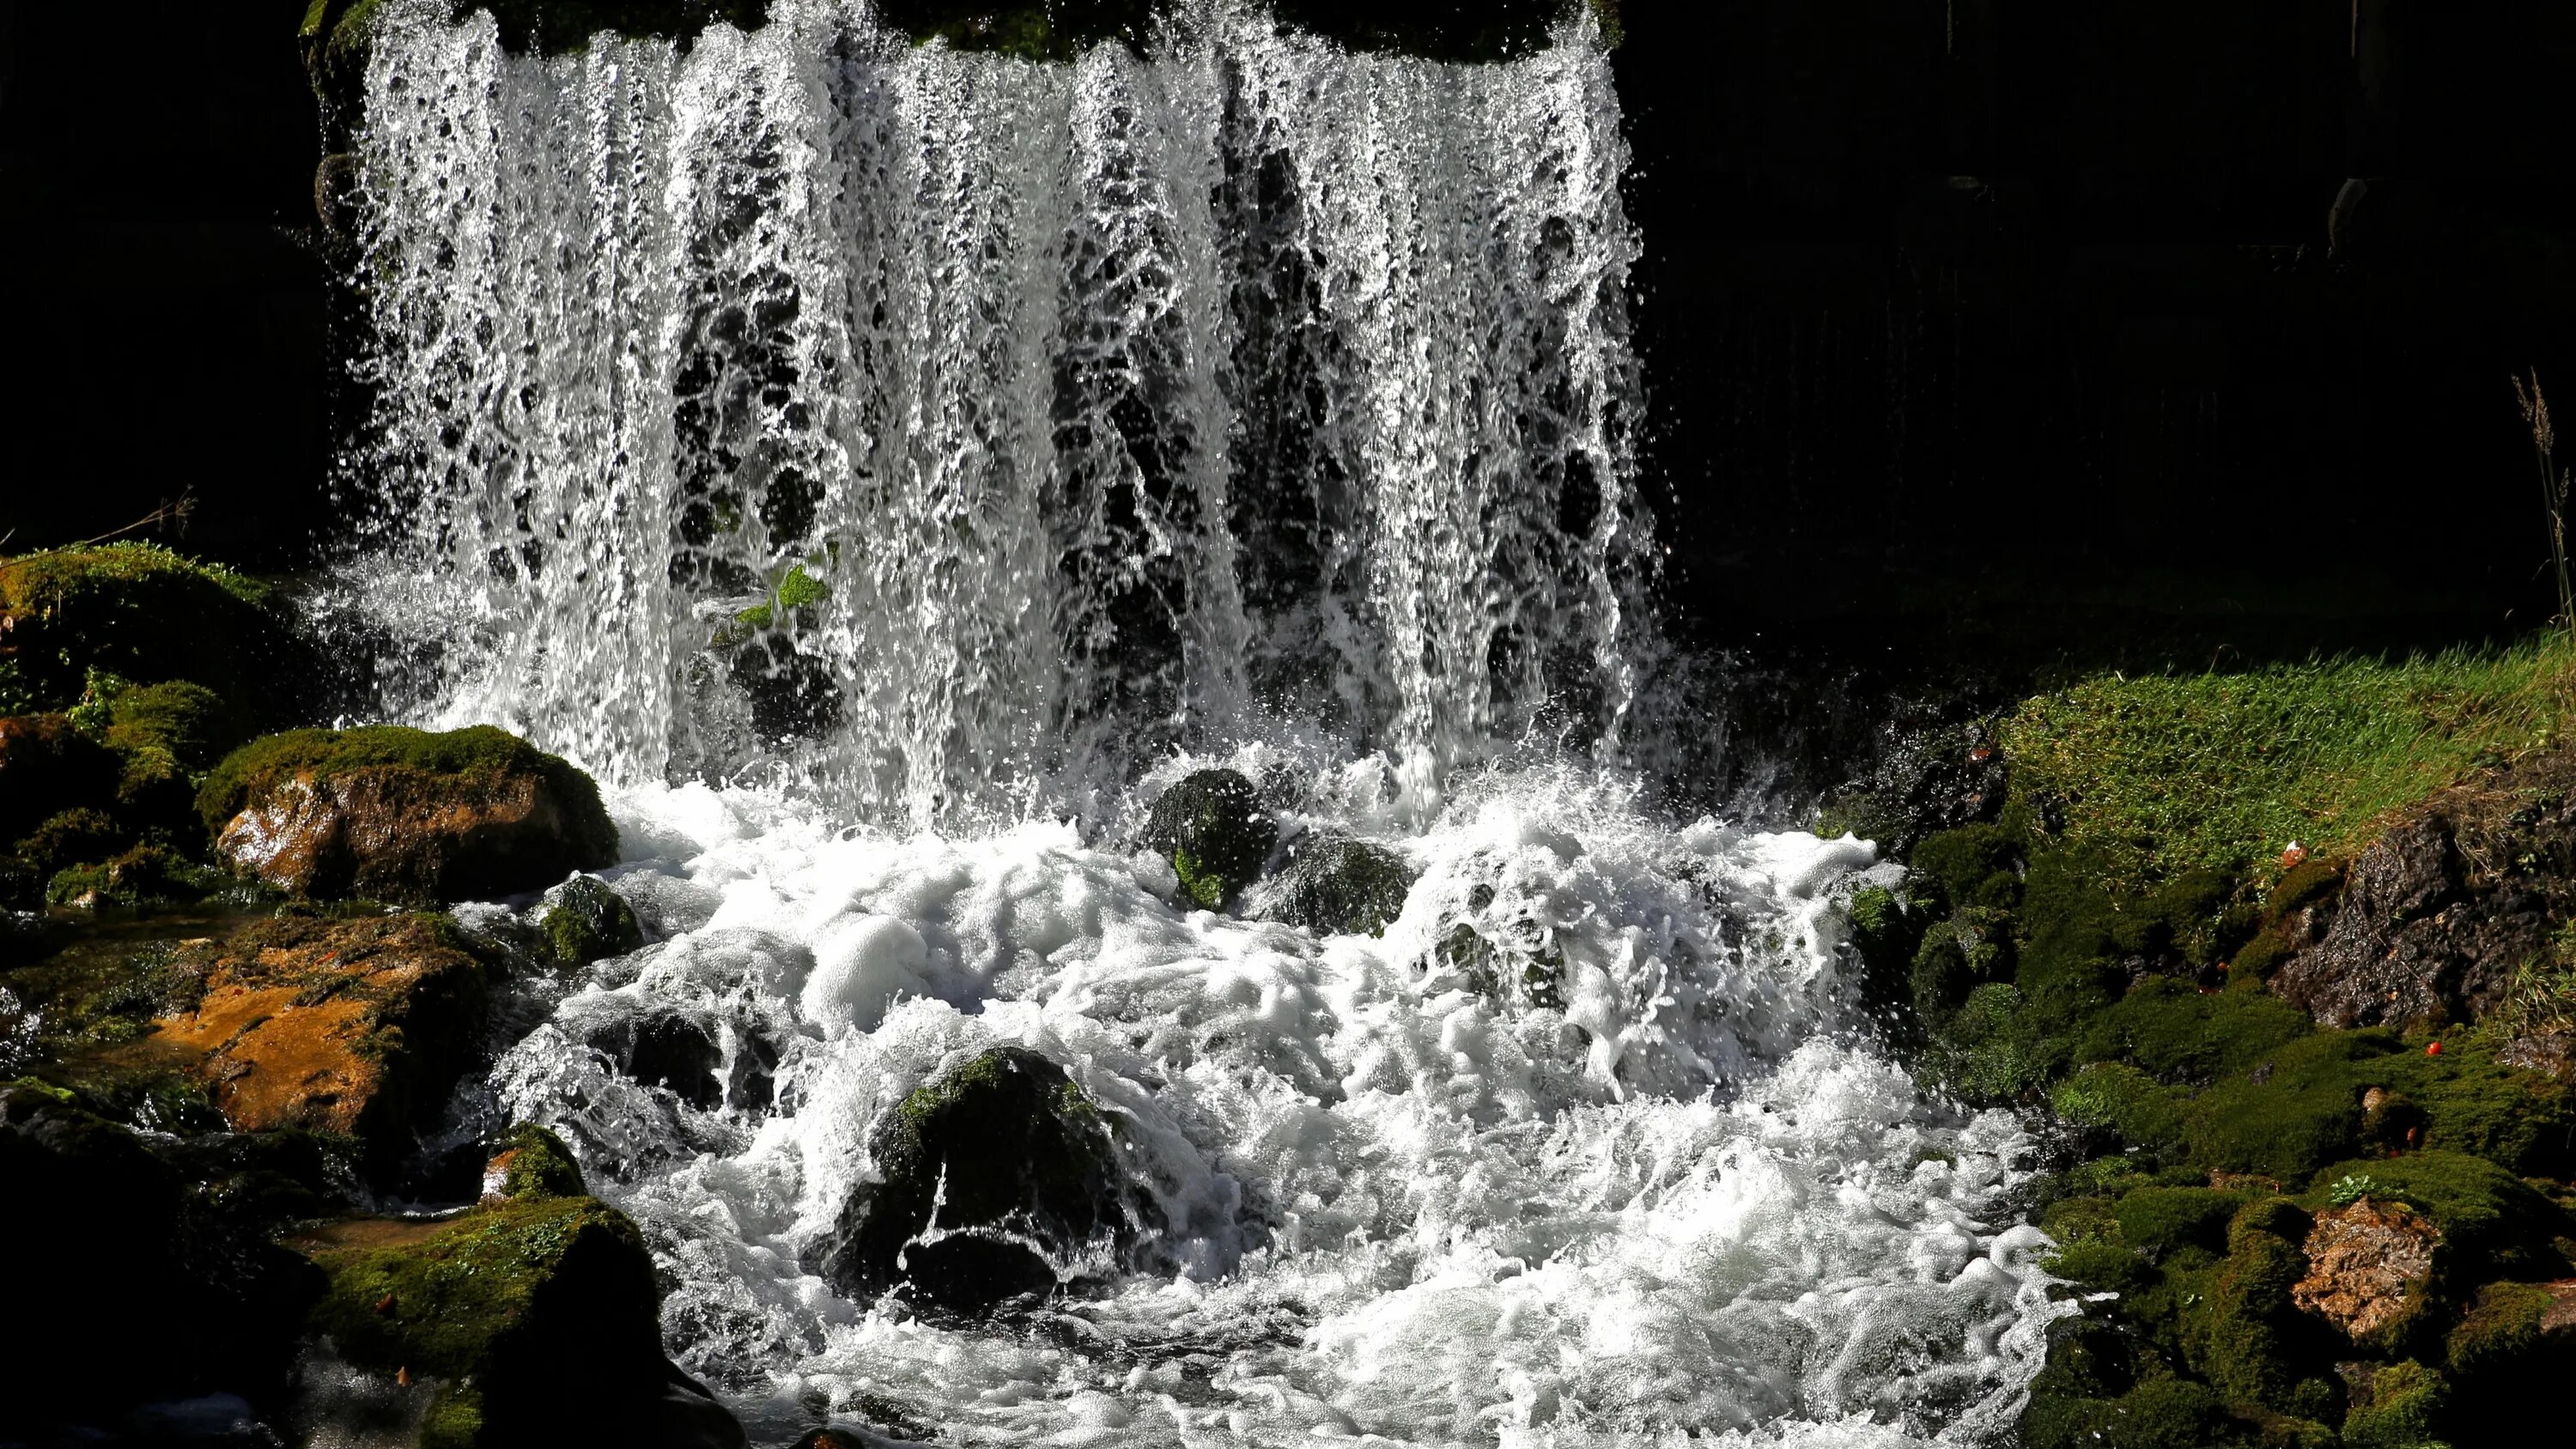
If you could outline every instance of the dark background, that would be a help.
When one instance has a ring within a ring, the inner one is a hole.
[[[2566,133],[2576,75],[2576,6],[2524,0],[1626,0],[1618,70],[1638,167],[1629,198],[1649,251],[1637,280],[1674,610],[1703,641],[1739,647],[1989,658],[2156,653],[2193,663],[2492,637],[2539,624],[2553,600],[2535,471],[2508,377],[2535,366],[2576,425],[2576,154]],[[321,516],[333,425],[329,286],[313,233],[314,106],[292,37],[303,0],[234,5],[10,6],[0,13],[0,177],[15,379],[7,389],[0,527],[13,550],[103,533],[193,489],[185,546],[263,569],[302,558]],[[2352,177],[2368,187],[2333,229],[2328,216]]]

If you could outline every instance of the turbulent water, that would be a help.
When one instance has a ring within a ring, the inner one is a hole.
[[[612,878],[652,941],[571,981],[522,982],[494,1071],[458,1104],[459,1134],[511,1117],[556,1125],[664,1264],[668,1346],[772,1442],[827,1419],[957,1443],[1977,1443],[2010,1421],[2052,1310],[2009,1202],[2031,1149],[2014,1120],[1929,1103],[1864,1030],[1840,907],[1879,867],[1868,845],[1664,816],[1649,761],[1688,717],[1653,702],[1649,523],[1637,501],[1618,110],[1599,37],[1576,22],[1528,58],[1483,67],[1347,54],[1230,3],[1192,7],[1148,43],[1049,66],[906,44],[859,6],[789,2],[763,28],[538,59],[505,54],[490,21],[397,14],[371,60],[360,148],[374,420],[369,534],[345,603],[395,643],[388,712],[426,722],[504,721],[603,776],[626,843]],[[872,1170],[868,1126],[946,1064],[1004,1042],[1061,1062],[1116,1121],[1122,1170],[1160,1209],[1131,1252],[1061,1269],[1101,1288],[971,1321],[847,1298],[812,1271]],[[1190,905],[1167,862],[1129,850],[1144,801],[1201,765],[1242,769],[1285,828],[1382,841],[1420,875],[1382,935],[1334,935]],[[647,1085],[601,1046],[678,1024],[719,1050],[703,1081]],[[484,929],[524,902],[464,909]]]

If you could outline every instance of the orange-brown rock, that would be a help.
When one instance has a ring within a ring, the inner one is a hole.
[[[2347,1206],[2318,1212],[2304,1245],[2310,1271],[2291,1290],[2296,1306],[2326,1319],[2353,1340],[2362,1341],[2403,1317],[2421,1300],[2441,1234],[2429,1219],[2400,1203],[2383,1203],[2365,1196]]]
[[[439,735],[390,725],[338,731],[304,730],[257,740],[221,762],[209,780],[199,804],[225,861],[279,889],[317,898],[354,896],[416,904],[495,897],[539,889],[615,860],[616,835],[589,776],[505,732],[484,726]]]
[[[216,1107],[237,1131],[293,1127],[358,1137],[378,1164],[400,1157],[414,1131],[435,1121],[470,1056],[484,1022],[485,972],[443,917],[417,914],[338,920],[287,917],[253,925],[220,944],[193,948],[205,973],[205,989],[194,1010],[161,1018],[155,1047],[190,1053]]]

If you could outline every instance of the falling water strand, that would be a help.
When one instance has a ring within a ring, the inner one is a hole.
[[[409,583],[375,602],[439,619],[445,643],[421,688],[460,717],[507,719],[622,783],[722,775],[759,756],[868,818],[923,822],[1027,807],[1052,783],[1109,781],[1170,749],[1283,722],[1441,771],[1543,732],[1615,751],[1633,691],[1645,549],[1629,434],[1635,385],[1622,293],[1637,244],[1617,192],[1625,160],[1606,58],[1587,31],[1513,64],[1473,66],[1349,54],[1228,4],[1187,11],[1139,56],[1113,44],[1063,66],[911,45],[855,7],[785,3],[759,33],[711,29],[687,49],[602,36],[576,57],[511,56],[489,20],[398,22],[374,54],[362,137],[380,458],[376,541]]]

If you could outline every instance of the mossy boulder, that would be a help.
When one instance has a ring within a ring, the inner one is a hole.
[[[207,772],[248,739],[250,731],[241,711],[207,687],[184,679],[122,688],[107,700],[108,723],[103,736],[105,743],[123,755],[157,750],[187,772]]]
[[[143,684],[190,679],[239,707],[250,704],[256,682],[272,664],[285,639],[260,584],[219,565],[202,563],[155,544],[114,543],[52,550],[0,561],[0,664],[40,709],[68,709],[80,701],[93,672]]]
[[[1340,835],[1305,836],[1290,846],[1283,869],[1262,890],[1257,912],[1262,918],[1294,924],[1319,934],[1378,934],[1401,913],[1415,874],[1404,858],[1385,846]]]
[[[416,1442],[424,1449],[488,1449],[499,1446],[595,1442],[657,1446],[740,1446],[745,1436],[731,1415],[669,1362],[662,1351],[654,1264],[636,1228],[624,1215],[588,1196],[528,1192],[442,1220],[354,1219],[328,1224],[289,1240],[327,1274],[327,1288],[309,1316],[308,1328],[356,1370],[434,1387]]]
[[[604,881],[595,876],[580,875],[547,890],[537,927],[546,954],[553,964],[565,967],[578,966],[640,949],[644,943],[641,925],[631,905]]]
[[[277,1408],[286,1393],[301,1317],[322,1286],[309,1264],[232,1222],[223,1203],[152,1152],[147,1140],[80,1107],[68,1091],[30,1081],[0,1082],[0,1237],[21,1265],[10,1308],[0,1314],[0,1394],[11,1435],[49,1444],[62,1427],[61,1442],[80,1442],[119,1428],[128,1405],[222,1392],[244,1395],[262,1411]],[[149,1338],[149,1351],[116,1351]]]
[[[585,1196],[589,1190],[572,1153],[558,1135],[540,1125],[522,1124],[508,1131],[497,1143],[484,1171],[482,1200],[486,1205],[501,1201],[526,1201]]]
[[[1278,837],[1278,828],[1251,781],[1234,770],[1210,769],[1194,772],[1168,788],[1152,803],[1138,838],[1140,845],[1169,859],[1178,875],[1181,892],[1188,901],[1206,909],[1220,909],[1260,877]]]
[[[1111,1131],[1099,1108],[1061,1067],[1028,1048],[999,1047],[968,1058],[910,1094],[874,1127],[869,1144],[878,1178],[846,1206],[836,1241],[823,1258],[821,1271],[848,1291],[869,1297],[898,1288],[914,1298],[956,1310],[982,1309],[1015,1297],[1052,1294],[1081,1280],[1105,1255],[1114,1256],[1134,1239],[1135,1221],[1121,1183]]]
[[[299,730],[259,739],[223,758],[198,795],[198,807],[224,861],[277,889],[312,897],[351,896],[421,904],[501,896],[539,888],[615,861],[618,837],[590,776],[504,731],[484,725],[441,734],[396,726],[372,726],[343,730]]]
[[[413,914],[342,919],[290,916],[253,924],[224,940],[181,948],[177,966],[203,983],[195,998],[157,1021],[158,1031],[135,1049],[187,1064],[227,1123],[240,1132],[295,1128],[359,1140],[371,1167],[388,1170],[411,1150],[417,1132],[434,1124],[481,1041],[487,997],[486,970],[445,916]]]

